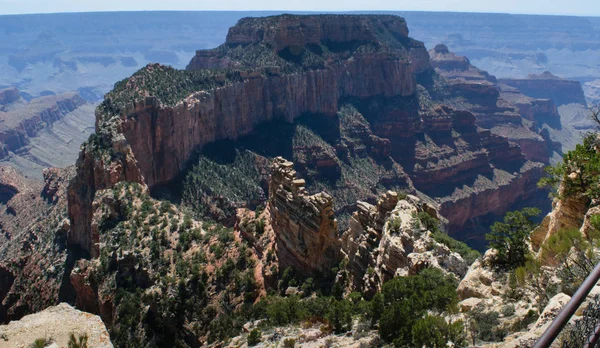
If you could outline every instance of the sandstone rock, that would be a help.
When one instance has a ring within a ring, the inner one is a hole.
[[[66,347],[72,332],[77,339],[80,335],[88,335],[88,347],[108,348],[113,346],[106,328],[100,318],[97,316],[77,310],[64,302],[54,307],[51,307],[41,312],[23,317],[21,320],[11,322],[7,325],[0,326],[0,334],[4,338],[0,340],[0,347],[29,347],[37,338],[51,338],[54,343],[61,347]]]
[[[457,290],[458,296],[460,300],[463,300],[471,298],[478,298],[482,299],[489,298],[493,296],[499,295],[500,291],[498,290],[502,285],[496,282],[497,277],[491,269],[486,266],[493,254],[493,250],[489,249],[482,258],[474,262],[470,267],[466,275],[461,281]]]
[[[345,154],[366,152],[397,177],[382,177],[376,185],[412,190],[410,179],[421,192],[432,195],[435,191],[442,215],[451,217],[450,231],[460,231],[474,217],[503,212],[520,200],[536,199],[534,191],[542,167],[528,163],[517,145],[477,128],[475,119],[481,115],[508,123],[521,118],[516,111],[498,103],[498,93],[491,76],[485,85],[464,80],[455,86],[479,104],[474,113],[446,108],[419,110],[418,100],[425,87],[417,85],[416,74],[425,79],[431,74],[429,55],[422,43],[409,38],[405,20],[394,16],[353,16],[341,15],[307,16],[287,15],[257,19],[245,19],[231,29],[226,43],[217,49],[198,51],[185,73],[154,63],[139,71],[108,95],[97,113],[96,134],[84,148],[78,162],[79,172],[69,193],[70,244],[80,246],[94,256],[96,239],[91,230],[92,204],[96,191],[112,187],[117,181],[124,180],[145,184],[150,189],[175,179],[187,165],[192,154],[213,142],[226,139],[235,140],[254,132],[259,124],[272,121],[293,122],[303,115],[317,115],[326,119],[335,119],[343,101],[359,98],[364,101],[369,121],[364,123],[373,131],[355,132],[329,149],[331,153],[309,149],[297,150],[298,157],[313,156],[306,163],[312,169],[340,173]],[[374,185],[357,193],[361,200],[374,199]],[[156,84],[173,83],[173,93],[155,93]],[[498,200],[491,191],[502,188],[504,200]],[[469,67],[475,78],[481,79],[482,72]],[[455,196],[450,186],[460,188],[460,197]],[[444,49],[438,49],[433,58],[446,54]],[[360,138],[360,146],[354,146],[352,138]],[[209,70],[215,68],[231,68],[235,71]],[[365,52],[361,47],[368,43],[370,48]],[[398,163],[389,163],[389,155]],[[538,151],[528,151],[532,158]],[[346,205],[337,209],[354,209]],[[304,54],[315,59],[304,60]],[[403,168],[410,176],[405,178]]]
[[[547,305],[538,319],[530,328],[527,332],[516,333],[506,338],[504,343],[500,346],[509,348],[532,347],[535,342],[545,331],[564,306],[569,301],[571,297],[563,293],[559,293],[552,298]],[[558,343],[556,342],[551,346],[554,347]]]
[[[564,195],[564,187],[560,186],[558,192],[562,199],[553,201],[553,209],[543,220],[541,224],[532,232],[531,237],[532,246],[535,250],[539,250],[540,246],[552,235],[563,229],[574,228],[581,229],[590,201],[582,195]]]
[[[269,187],[269,206],[271,214],[271,224],[276,234],[277,254],[281,268],[293,267],[302,274],[313,274],[313,272],[326,272],[339,261],[340,243],[337,234],[337,224],[332,207],[332,197],[323,192],[311,196],[307,193],[302,180],[298,180],[292,163],[278,156],[273,162],[272,171]]]

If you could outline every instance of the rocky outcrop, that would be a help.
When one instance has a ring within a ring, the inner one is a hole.
[[[66,347],[72,334],[78,340],[83,336],[87,337],[87,344],[89,347],[108,348],[113,348],[109,335],[103,322],[98,316],[77,310],[64,302],[56,306],[48,308],[38,313],[29,315],[24,317],[20,320],[10,322],[8,325],[0,326],[0,333],[2,337],[0,341],[0,347],[29,347],[38,339],[48,339],[57,347]]]
[[[426,203],[421,202],[419,198],[409,195],[400,199],[397,193],[390,191],[380,197],[376,206],[363,202],[357,202],[358,209],[352,216],[349,229],[342,235],[342,248],[346,262],[349,277],[348,281],[353,291],[359,291],[371,296],[382,286],[384,282],[396,276],[402,276],[413,275],[425,268],[437,268],[447,273],[455,275],[458,280],[465,275],[468,267],[467,262],[458,254],[452,251],[445,245],[436,241],[426,227],[422,225],[418,217],[418,213],[426,213],[437,219],[441,218],[435,209]]]
[[[555,102],[557,106],[574,103],[586,106],[587,105],[582,87],[579,81],[566,80],[558,77],[549,72],[545,72],[539,75],[531,74],[526,79],[500,79],[499,81],[504,84],[517,88],[522,93],[528,96],[535,98],[551,99]]]
[[[281,270],[291,266],[300,273],[309,275],[315,272],[325,273],[340,260],[340,245],[337,233],[337,222],[334,216],[332,197],[324,192],[309,196],[304,187],[305,181],[296,177],[296,173],[293,168],[293,163],[279,157],[273,161],[272,172],[269,187],[269,206],[271,214],[271,224],[276,234],[277,255]]]
[[[123,181],[143,184],[144,180],[136,160],[131,153],[131,149],[120,134],[120,141],[113,140],[110,132],[110,128],[102,130],[99,135],[92,136],[91,140],[84,144],[76,165],[77,171],[76,175],[69,184],[67,195],[68,203],[68,215],[71,222],[71,227],[68,234],[68,244],[79,248],[92,257],[97,257],[99,253],[98,245],[98,236],[92,233],[93,202],[97,191],[111,188],[116,184]],[[113,156],[118,153],[118,157]]]
[[[558,193],[561,198],[554,200],[552,211],[544,218],[542,222],[531,234],[531,239],[534,250],[538,250],[543,243],[551,236],[564,229],[579,229],[583,227],[584,221],[590,207],[590,200],[580,193],[565,195],[565,189],[562,184],[559,188]]]

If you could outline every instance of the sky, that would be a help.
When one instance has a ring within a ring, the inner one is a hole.
[[[283,0],[125,0],[0,0],[0,14],[48,13],[67,12],[113,11],[198,10],[255,10],[298,11],[347,11],[370,10],[426,11],[479,12],[492,12],[526,14],[541,14],[595,16],[600,16],[600,0],[326,0],[299,0],[293,1]]]

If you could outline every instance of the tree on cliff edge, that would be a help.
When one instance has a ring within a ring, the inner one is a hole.
[[[489,242],[490,247],[496,251],[493,261],[493,266],[502,270],[511,270],[525,265],[527,259],[528,247],[528,243],[530,232],[535,228],[535,224],[531,219],[542,212],[536,208],[526,208],[520,211],[510,212],[505,215],[503,222],[497,222],[492,225],[491,230],[485,237]]]

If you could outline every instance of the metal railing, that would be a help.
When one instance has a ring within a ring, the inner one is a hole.
[[[533,348],[548,348],[556,339],[585,300],[593,288],[600,279],[600,262],[585,280],[566,305],[560,312],[536,343]],[[597,296],[592,303],[584,313],[583,318],[577,322],[565,336],[562,346],[569,348],[581,347],[590,348],[595,347],[600,337],[600,300]]]

